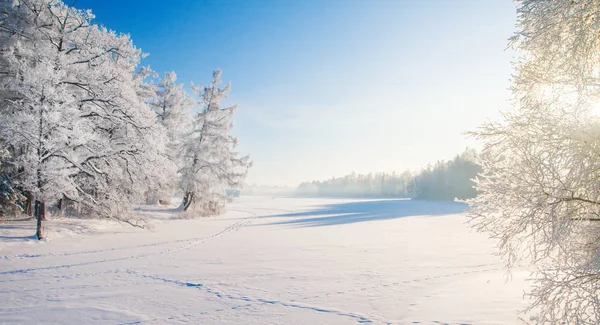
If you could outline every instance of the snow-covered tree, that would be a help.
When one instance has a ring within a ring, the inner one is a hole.
[[[0,61],[4,62],[0,87],[1,110],[0,121],[0,142],[12,151],[14,161],[19,170],[18,185],[35,197],[38,223],[38,237],[42,237],[41,224],[47,205],[66,201],[89,214],[101,217],[129,219],[130,204],[150,187],[156,186],[161,179],[161,167],[169,162],[162,153],[165,145],[164,129],[158,125],[151,109],[138,95],[141,80],[135,70],[141,58],[141,51],[135,48],[127,35],[119,35],[91,22],[93,15],[89,12],[71,8],[60,1],[48,0],[18,0],[11,4],[6,1],[0,2],[0,12],[6,13],[0,22]]]
[[[156,115],[159,123],[165,128],[167,139],[167,155],[174,166],[183,167],[183,144],[186,138],[190,134],[192,110],[194,102],[184,89],[182,85],[176,82],[177,77],[175,72],[168,72],[157,83],[150,85],[148,91],[149,95],[149,103]],[[176,170],[164,170],[167,174],[171,175],[169,178],[171,182],[163,186],[158,192],[149,194],[151,200],[155,200],[161,197],[169,199],[173,192],[174,188],[178,185],[178,178],[176,174]]]
[[[485,142],[481,161],[483,168],[482,177],[477,180],[478,197],[470,201],[471,207],[469,214],[475,227],[499,240],[499,248],[504,255],[508,266],[512,267],[524,260],[532,262],[534,286],[531,292],[532,303],[528,311],[538,324],[599,324],[600,318],[600,119],[594,112],[600,102],[600,3],[596,1],[519,0],[517,33],[511,40],[513,47],[521,54],[515,66],[516,74],[513,81],[513,92],[517,101],[515,109],[505,113],[502,122],[487,124],[473,134]]]
[[[199,98],[198,105],[199,113],[194,117],[192,130],[184,145],[184,166],[180,169],[181,177],[181,186],[184,193],[182,208],[186,210],[191,207],[200,213],[207,214],[216,214],[228,199],[226,189],[240,189],[251,163],[248,156],[240,156],[235,150],[237,139],[230,135],[232,124],[233,115],[237,107],[236,105],[221,107],[221,101],[227,98],[230,89],[229,85],[219,89],[221,72],[219,69],[213,73],[212,83],[206,86],[191,86]]]
[[[13,179],[18,172],[12,167],[14,166],[11,161],[10,153],[7,149],[0,148],[0,217],[4,216],[7,213],[20,210],[19,201],[23,201],[23,197],[21,193],[15,186]]]

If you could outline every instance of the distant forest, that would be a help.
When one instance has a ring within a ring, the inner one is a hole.
[[[402,173],[370,173],[366,175],[353,173],[340,178],[336,177],[323,181],[302,182],[293,194],[297,196],[342,197],[408,197],[429,200],[444,200],[465,199],[475,197],[477,193],[472,180],[482,171],[481,166],[476,162],[477,152],[472,149],[467,149],[461,154],[456,156],[452,161],[439,161],[423,169],[417,174],[406,171]]]

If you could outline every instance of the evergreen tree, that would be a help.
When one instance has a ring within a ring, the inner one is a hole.
[[[219,89],[221,70],[213,72],[213,80],[208,86],[192,86],[199,98],[198,104],[200,111],[194,118],[191,134],[184,144],[184,165],[180,170],[182,179],[181,184],[184,194],[182,205],[184,212],[191,207],[196,211],[204,214],[213,214],[218,213],[228,199],[226,189],[240,189],[251,164],[248,156],[240,156],[235,150],[237,139],[230,135],[232,124],[233,115],[237,107],[236,105],[221,107],[221,101],[227,98],[231,85]]]

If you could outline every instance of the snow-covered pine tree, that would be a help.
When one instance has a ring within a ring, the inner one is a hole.
[[[156,114],[158,121],[166,130],[167,142],[167,155],[174,166],[183,167],[183,144],[186,137],[190,132],[191,124],[192,108],[194,104],[193,100],[184,89],[182,85],[176,82],[177,77],[175,72],[168,72],[156,83],[152,84],[150,90],[151,96],[148,102]],[[170,198],[174,190],[179,184],[178,178],[175,171],[167,171],[166,172],[171,175],[169,183],[164,185],[159,191],[148,194],[148,200],[154,201],[160,198],[165,200]]]
[[[221,70],[214,72],[211,84],[204,86],[191,86],[199,98],[198,105],[199,111],[194,118],[192,130],[184,145],[184,166],[180,169],[181,177],[181,187],[184,193],[182,207],[185,212],[190,208],[202,214],[216,214],[228,199],[225,189],[234,189],[241,188],[244,179],[251,164],[249,156],[240,156],[235,150],[237,139],[230,135],[232,124],[233,115],[237,107],[236,105],[221,107],[221,101],[227,98],[231,85],[219,89]]]

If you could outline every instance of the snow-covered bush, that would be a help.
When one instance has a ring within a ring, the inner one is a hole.
[[[22,211],[22,205],[24,202],[25,198],[20,191],[16,188],[12,179],[14,176],[14,170],[9,167],[7,163],[10,157],[10,153],[5,149],[0,149],[0,217],[9,214],[16,214]]]

